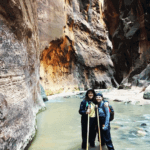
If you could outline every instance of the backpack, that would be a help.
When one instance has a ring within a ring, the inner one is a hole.
[[[110,118],[109,121],[112,121],[114,118],[114,111],[113,107],[109,104],[108,106],[110,114]],[[104,103],[109,101],[102,100],[104,101]],[[103,107],[103,109],[105,113],[105,109]]]

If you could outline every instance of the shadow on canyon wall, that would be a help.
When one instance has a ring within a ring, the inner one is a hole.
[[[134,0],[128,1],[124,0],[116,1],[105,0],[105,9],[104,13],[105,15],[104,19],[106,23],[109,34],[110,40],[112,41],[113,47],[111,58],[112,58],[115,68],[115,78],[119,84],[123,84],[127,82],[131,83],[134,82],[134,76],[140,74],[146,67],[149,63],[150,57],[150,48],[149,25],[148,20],[150,20],[149,1],[144,0]]]

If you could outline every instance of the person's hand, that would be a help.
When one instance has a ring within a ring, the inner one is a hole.
[[[95,105],[95,108],[98,108],[98,105]]]
[[[107,103],[106,101],[104,104],[104,107],[108,107],[109,105],[108,101]]]
[[[102,128],[104,131],[108,130],[108,126],[103,125]]]
[[[86,114],[90,114],[91,113],[91,109],[89,107],[86,112]]]

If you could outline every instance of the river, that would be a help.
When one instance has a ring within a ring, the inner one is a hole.
[[[78,96],[71,96],[66,98],[62,97],[58,97],[45,103],[47,108],[47,109],[37,115],[37,124],[38,130],[35,138],[28,150],[81,150],[81,125],[80,123],[81,117],[78,112],[81,100]],[[111,134],[113,143],[116,150],[150,150],[150,105],[139,106],[130,104],[125,104],[122,102],[114,102],[110,101],[110,103],[113,107],[115,111],[115,119],[111,123]],[[89,148],[89,150],[99,150],[99,144],[96,138],[96,148]],[[104,145],[103,150],[107,149]]]

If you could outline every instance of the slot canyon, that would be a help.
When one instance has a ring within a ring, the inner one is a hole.
[[[150,81],[150,20],[150,2],[146,0],[60,0],[1,0],[0,3],[0,150],[18,150],[25,149],[28,144],[34,137],[37,129],[36,122],[36,114],[41,111],[46,109],[41,93],[40,85],[47,91],[53,94],[65,91],[86,90],[90,88],[97,89],[119,88],[117,89],[131,88],[136,85],[142,89],[148,88]]]

